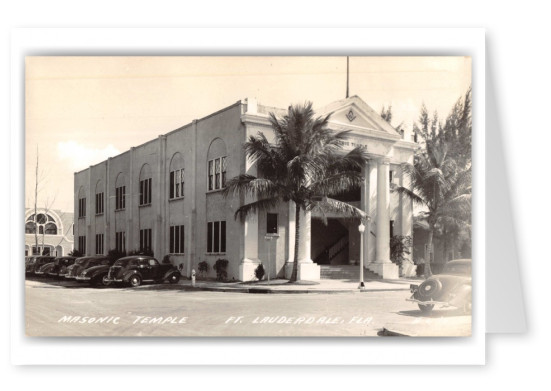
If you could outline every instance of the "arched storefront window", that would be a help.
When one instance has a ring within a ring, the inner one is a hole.
[[[58,228],[54,218],[50,214],[40,213],[38,214],[33,214],[28,217],[26,221],[25,228],[25,234],[34,234],[37,228],[40,235],[44,234],[47,235],[58,235]]]

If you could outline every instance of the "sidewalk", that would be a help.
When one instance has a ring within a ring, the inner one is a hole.
[[[404,279],[395,280],[368,280],[364,281],[365,288],[359,289],[359,281],[347,279],[324,279],[317,281],[299,281],[293,284],[288,283],[288,280],[282,279],[278,279],[269,281],[241,282],[225,282],[198,280],[193,288],[191,280],[186,279],[182,280],[177,284],[185,290],[195,290],[246,293],[272,293],[285,294],[308,293],[333,293],[356,292],[361,293],[366,292],[389,291],[409,291],[410,283],[419,284],[423,281],[419,279]]]

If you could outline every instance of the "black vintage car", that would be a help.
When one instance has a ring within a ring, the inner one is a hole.
[[[77,257],[69,256],[65,256],[56,258],[51,269],[46,273],[52,277],[64,277],[67,273],[67,268],[75,263]]]
[[[148,256],[137,255],[122,258],[116,261],[110,269],[106,281],[110,282],[123,283],[127,284],[133,287],[137,287],[143,282],[153,282],[160,283],[164,281],[175,284],[180,280],[181,275],[177,268],[170,263],[166,263],[160,264],[155,258]]]
[[[409,285],[413,296],[406,300],[416,302],[422,312],[429,313],[435,305],[440,305],[443,307],[456,307],[461,309],[466,313],[471,312],[472,299],[471,295],[472,287],[471,266],[472,264],[470,259],[453,260],[445,264],[442,272],[428,278],[420,285]]]
[[[25,273],[28,275],[33,275],[38,271],[40,267],[46,264],[53,262],[56,258],[52,256],[34,256],[29,259],[28,263],[25,264]]]
[[[76,276],[76,280],[80,282],[87,282],[94,286],[108,286],[111,282],[107,280],[107,276],[110,268],[113,262],[112,261],[106,262],[102,261],[95,265],[88,267],[84,269]]]
[[[77,258],[73,265],[68,266],[66,275],[65,276],[66,279],[75,279],[85,270],[91,267],[102,265],[109,266],[113,263],[107,256],[84,256],[86,257]],[[81,281],[87,281],[85,280],[78,280]]]

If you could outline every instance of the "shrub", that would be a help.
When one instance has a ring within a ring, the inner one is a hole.
[[[121,258],[126,256],[126,252],[124,251],[120,251],[116,249],[112,249],[108,251],[108,255],[109,259],[113,262]]]
[[[168,254],[164,256],[162,260],[162,263],[166,264],[171,263],[170,257]]]
[[[406,259],[405,254],[411,254],[410,248],[411,248],[413,243],[411,236],[400,236],[396,235],[391,238],[390,243],[390,257],[392,262],[401,267],[403,261]]]
[[[227,278],[227,267],[229,263],[230,262],[226,259],[218,259],[213,267],[217,274],[217,280],[221,281],[225,281]]]
[[[206,276],[208,272],[210,267],[207,261],[200,261],[198,265],[198,270],[204,278]]]
[[[254,272],[256,277],[259,281],[263,278],[265,274],[265,270],[262,263],[260,263],[257,267]]]
[[[84,256],[83,255],[79,250],[75,249],[74,249],[68,253],[69,256],[80,257]]]

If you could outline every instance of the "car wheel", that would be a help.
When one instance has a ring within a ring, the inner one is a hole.
[[[176,283],[180,280],[180,276],[177,274],[172,274],[168,279],[168,280],[170,284],[174,284]]]
[[[434,307],[434,304],[422,304],[418,303],[419,308],[421,311],[422,312],[427,314],[431,312]]]
[[[442,286],[441,282],[438,280],[433,279],[431,280],[427,280],[422,283],[419,287],[417,291],[419,296],[424,299],[429,299],[439,292],[441,290]]]
[[[129,283],[131,287],[136,287],[140,286],[141,282],[141,278],[137,275],[133,275],[129,280]]]
[[[102,286],[108,286],[112,283],[110,282],[112,281],[108,280],[108,276],[106,275],[104,275],[101,281],[102,282]]]

